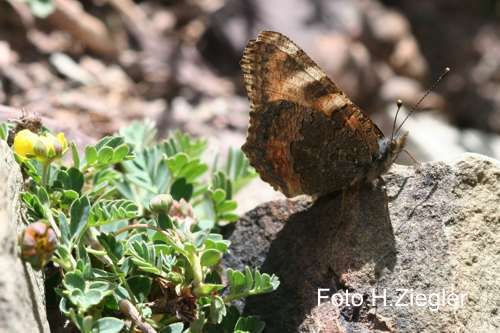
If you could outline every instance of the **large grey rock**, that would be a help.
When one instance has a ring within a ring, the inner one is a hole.
[[[227,265],[240,268],[247,264],[261,266],[263,271],[277,274],[281,280],[281,287],[274,293],[249,299],[245,307],[246,313],[260,315],[267,323],[267,332],[500,332],[500,162],[480,155],[464,154],[457,160],[450,162],[432,162],[413,167],[396,165],[384,177],[387,188],[368,186],[342,194],[338,193],[313,202],[303,198],[270,202],[254,209],[241,219],[231,236],[233,254],[225,258]],[[321,295],[345,295],[346,291],[363,295],[365,301],[362,306],[335,305],[325,300],[318,306],[318,288],[330,288],[330,292],[323,291]],[[372,305],[373,294],[383,295],[385,290],[387,303],[392,305],[405,290],[409,293],[402,300],[407,305],[413,292],[414,306]],[[443,289],[447,296],[453,293],[463,298],[463,304],[454,299],[434,312],[434,302]],[[423,306],[415,306],[417,292],[431,299]]]
[[[23,228],[21,220],[19,195],[22,182],[21,174],[18,166],[14,160],[9,148],[4,142],[0,140],[0,188],[0,321],[0,332],[10,333],[33,332],[50,332],[46,316],[44,294],[43,280],[40,272],[34,272],[29,265],[22,262],[19,257],[19,249],[17,245],[17,237]]]

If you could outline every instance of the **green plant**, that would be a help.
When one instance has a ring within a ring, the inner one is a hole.
[[[136,328],[144,332],[244,332],[257,333],[263,330],[264,324],[256,317],[242,317],[231,303],[235,300],[275,290],[279,284],[278,278],[247,267],[243,272],[220,267],[220,261],[231,245],[217,232],[225,225],[238,220],[233,194],[256,175],[240,151],[231,150],[225,163],[213,162],[211,168],[203,159],[207,146],[206,142],[176,131],[163,141],[156,143],[153,123],[132,123],[117,135],[104,138],[80,152],[74,144],[69,144],[72,160],[65,164],[60,159],[39,157],[36,152],[49,150],[35,147],[41,137],[56,137],[47,133],[24,134],[23,139],[34,142],[12,147],[24,147],[15,153],[32,152],[17,157],[27,178],[27,188],[21,197],[27,209],[28,226],[22,238],[23,257],[38,269],[50,260],[58,271],[59,281],[56,291],[60,298],[60,310],[82,332],[131,332]],[[10,126],[0,125],[0,137],[6,139]]]

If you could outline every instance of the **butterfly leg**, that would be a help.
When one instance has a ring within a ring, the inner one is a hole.
[[[416,159],[407,149],[406,149],[401,150],[412,160],[415,165],[419,166],[422,163]]]

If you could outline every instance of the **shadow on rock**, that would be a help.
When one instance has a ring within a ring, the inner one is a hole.
[[[372,188],[367,186],[359,190],[343,193],[337,193],[319,199],[312,205],[289,216],[283,223],[283,228],[277,234],[270,247],[262,267],[262,271],[275,273],[280,277],[281,283],[280,288],[274,293],[249,299],[244,312],[260,315],[266,323],[266,332],[294,332],[318,303],[318,288],[328,288],[322,295],[330,295],[339,290],[352,287],[345,284],[349,280],[349,274],[354,274],[367,264],[373,267],[373,285],[383,268],[392,270],[396,262],[394,236],[388,212],[386,195],[384,188]]]

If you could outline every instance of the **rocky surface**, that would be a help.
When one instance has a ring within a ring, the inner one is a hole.
[[[247,313],[260,315],[267,323],[266,332],[492,332],[500,330],[500,181],[500,162],[480,155],[465,154],[455,161],[426,163],[413,167],[396,165],[384,176],[385,188],[368,186],[343,194],[336,194],[313,201],[303,198],[270,202],[257,207],[241,219],[231,236],[233,254],[225,259],[227,265],[240,268],[245,265],[260,266],[263,271],[275,273],[281,278],[281,287],[274,293],[250,299],[244,308]],[[345,297],[346,290],[351,293],[350,304],[333,305],[327,298],[318,306],[318,288],[330,288],[321,295],[336,295]],[[353,306],[352,293],[359,293],[365,299],[362,306]],[[384,306],[381,299],[373,305],[373,294],[380,296],[386,292],[388,305]],[[412,298],[414,305],[395,306],[394,302],[405,292],[402,304],[409,304]],[[416,301],[417,292],[427,296],[427,301]],[[445,299],[447,304],[435,305],[438,299]]]
[[[0,316],[0,332],[51,332],[46,318],[43,281],[41,273],[33,271],[29,265],[23,263],[18,256],[17,236],[23,228],[21,220],[19,195],[22,179],[20,171],[10,152],[10,150],[3,141],[0,141],[0,188],[0,270]]]

